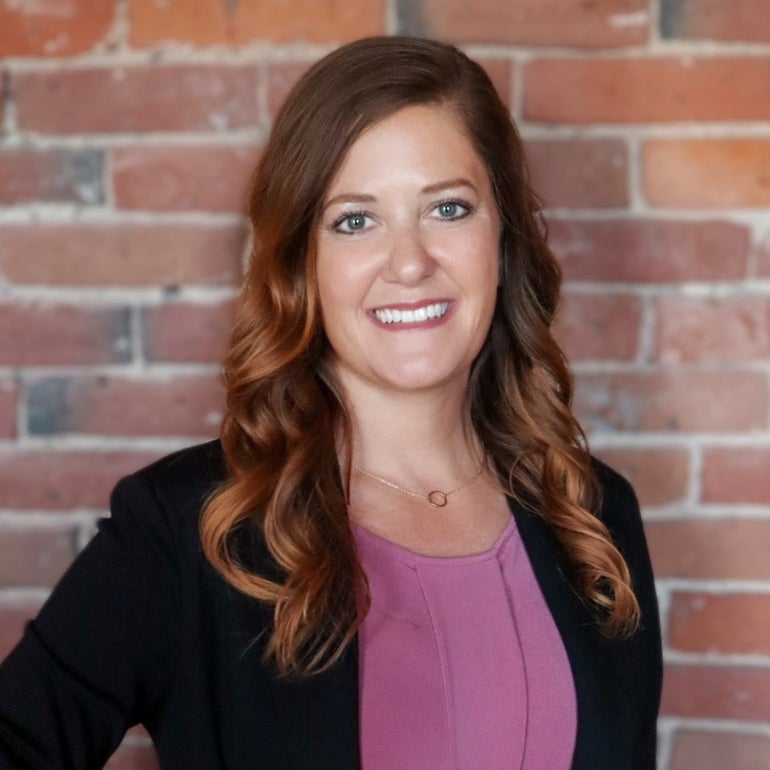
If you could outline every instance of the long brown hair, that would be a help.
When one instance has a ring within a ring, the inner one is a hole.
[[[294,87],[279,114],[253,180],[249,212],[253,229],[253,249],[238,303],[225,364],[227,408],[221,436],[229,476],[206,503],[201,524],[202,547],[210,563],[236,588],[273,606],[273,627],[265,650],[283,673],[309,674],[333,664],[353,638],[366,610],[366,584],[349,527],[344,486],[337,460],[336,436],[350,436],[350,422],[330,368],[316,294],[314,234],[324,196],[351,143],[368,127],[410,104],[443,104],[455,109],[489,173],[501,221],[501,280],[492,326],[471,371],[467,411],[505,489],[550,522],[571,567],[576,588],[608,635],[626,634],[636,626],[639,611],[625,562],[595,512],[600,504],[584,436],[571,411],[572,381],[563,356],[550,331],[559,298],[560,269],[547,246],[537,200],[529,186],[521,141],[509,114],[482,68],[453,46],[422,39],[383,37],[361,40],[338,49],[315,64]],[[257,528],[276,567],[269,575],[250,569],[239,556],[236,540],[243,528]]]

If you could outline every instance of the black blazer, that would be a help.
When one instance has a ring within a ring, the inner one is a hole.
[[[270,625],[270,609],[230,588],[202,557],[196,528],[203,499],[224,476],[222,453],[217,441],[171,455],[120,482],[112,495],[112,515],[71,567],[21,641],[0,668],[0,769],[100,768],[132,724],[143,722],[153,737],[163,770],[353,770],[359,766],[356,645],[331,671],[299,682],[283,679],[261,658],[265,634]],[[642,629],[628,640],[604,639],[565,579],[557,545],[545,521],[512,502],[511,508],[538,580],[563,639],[572,669],[577,695],[578,729],[572,770],[648,770],[655,767],[655,726],[661,687],[660,631],[653,581],[637,503],[629,483],[605,466],[597,464],[605,499],[602,515],[628,560],[643,615]],[[245,533],[239,547],[254,568],[270,571],[270,560],[258,535]]]

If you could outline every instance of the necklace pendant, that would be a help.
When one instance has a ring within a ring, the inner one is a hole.
[[[443,507],[447,505],[447,494],[439,490],[433,490],[427,495],[427,499],[430,504],[435,507],[439,508]]]

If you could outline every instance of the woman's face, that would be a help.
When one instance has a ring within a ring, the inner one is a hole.
[[[333,366],[342,384],[371,386],[392,391],[415,391],[459,385],[465,389],[471,364],[485,340],[494,310],[498,280],[500,222],[487,171],[451,107],[435,105],[405,107],[366,130],[351,147],[325,195],[317,240],[317,279],[324,329],[334,354]]]

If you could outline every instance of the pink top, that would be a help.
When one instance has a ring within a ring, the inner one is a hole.
[[[512,517],[496,544],[484,553],[448,558],[418,555],[355,525],[354,531],[370,586],[372,605],[359,634],[360,678],[360,737],[362,770],[513,770],[569,770],[576,736],[576,697],[569,663],[559,634],[535,578]]]

